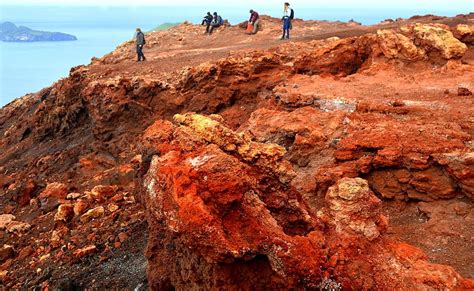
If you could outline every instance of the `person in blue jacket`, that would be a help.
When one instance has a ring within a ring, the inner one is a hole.
[[[209,35],[212,34],[212,33],[214,29],[219,27],[224,24],[223,18],[215,12],[213,14],[213,19],[211,23],[211,28],[209,32]]]

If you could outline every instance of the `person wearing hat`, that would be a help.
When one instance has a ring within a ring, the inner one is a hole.
[[[136,30],[136,47],[137,55],[138,57],[137,62],[145,61],[146,59],[143,53],[143,47],[145,44],[146,43],[144,34],[139,27]]]
[[[260,24],[260,18],[258,12],[257,12],[252,9],[249,11],[251,15],[249,21],[250,24],[253,25],[253,29],[252,34],[256,34],[259,28]]]

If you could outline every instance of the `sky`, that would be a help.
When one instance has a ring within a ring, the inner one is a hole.
[[[245,7],[254,5],[261,6],[276,6],[281,5],[284,1],[289,1],[293,7],[340,7],[375,8],[379,9],[384,8],[388,9],[392,8],[425,9],[436,8],[436,10],[454,8],[468,12],[474,12],[474,0],[377,0],[332,0],[328,1],[312,0],[266,0],[263,2],[252,0],[226,1],[206,0],[173,0],[169,1],[157,0],[83,0],[0,0],[0,5],[43,5],[47,6],[51,5],[56,6],[99,6],[103,7],[112,6],[206,6],[215,5],[220,7],[245,6]]]

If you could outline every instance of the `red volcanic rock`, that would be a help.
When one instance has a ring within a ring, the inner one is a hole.
[[[381,201],[370,191],[367,181],[359,178],[352,179],[348,178],[343,178],[337,182],[337,184],[329,188],[325,198],[328,205],[327,209],[322,212],[320,216],[324,217],[330,225],[334,226],[338,233],[349,235],[361,235],[365,237],[369,240],[373,240],[379,237],[382,232],[385,231],[388,225],[388,219],[382,214]]]
[[[471,91],[467,88],[463,87],[458,87],[458,91],[457,92],[458,96],[469,96],[473,95]]]
[[[80,199],[74,204],[73,209],[75,215],[78,216],[85,212],[85,210],[89,207],[89,203],[84,200]]]
[[[116,185],[110,186],[112,185],[107,186],[101,185],[97,185],[99,186],[95,186],[91,191],[91,196],[96,200],[102,201],[115,195],[116,192],[118,188]]]
[[[70,220],[74,215],[73,205],[63,204],[59,206],[57,212],[54,217],[54,220],[57,221],[61,221],[66,222]]]
[[[431,201],[437,199],[442,199],[453,198],[455,195],[455,184],[452,178],[444,174],[442,170],[436,168],[432,168],[427,170],[412,172],[404,169],[392,170],[381,170],[372,173],[369,179],[373,188],[384,197],[388,198],[405,199],[409,198],[427,201]]]
[[[2,263],[6,261],[6,260],[11,258],[14,257],[15,253],[13,247],[9,245],[3,245],[3,246],[0,250],[0,263]]]
[[[67,186],[61,183],[54,182],[47,185],[45,190],[43,190],[39,196],[39,198],[47,198],[51,197],[59,199],[65,199],[68,193],[68,191]]]
[[[14,221],[16,217],[14,215],[10,214],[1,214],[0,217],[0,229],[5,229],[8,225],[9,224],[13,221]]]
[[[96,252],[97,251],[97,247],[94,245],[89,245],[91,246],[87,246],[81,249],[77,250],[73,253],[76,258],[81,258],[89,255]]]
[[[98,206],[94,208],[89,210],[81,216],[81,220],[82,222],[86,222],[92,219],[98,218],[102,216],[104,216],[103,215],[105,211],[103,207],[102,206]]]
[[[473,283],[464,279],[450,267],[430,264],[426,260],[426,255],[415,247],[401,245],[382,238],[388,223],[381,210],[381,201],[374,196],[364,179],[343,179],[328,191],[325,206],[318,217],[306,203],[301,194],[285,182],[278,179],[279,175],[265,163],[258,164],[244,157],[249,152],[236,150],[242,143],[237,134],[219,123],[217,117],[213,119],[196,115],[178,116],[174,136],[178,138],[184,131],[190,139],[172,141],[177,146],[182,146],[182,151],[171,150],[159,157],[154,157],[144,181],[146,205],[150,234],[147,250],[149,287],[158,289],[218,288],[315,288],[327,284],[327,278],[334,278],[335,284],[348,288],[400,288],[404,289],[431,288],[461,288]]]
[[[465,43],[473,44],[474,42],[474,25],[460,24],[459,24],[452,30],[455,37],[461,41]]]

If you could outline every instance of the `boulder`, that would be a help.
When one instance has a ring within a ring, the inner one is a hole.
[[[474,25],[463,24],[459,24],[453,29],[452,30],[455,37],[459,40],[464,43],[470,44],[474,44]]]
[[[426,58],[425,52],[421,49],[416,46],[411,39],[402,34],[397,33],[393,30],[389,29],[383,30],[377,30],[377,37],[378,43],[385,57],[390,58],[403,59],[412,61],[421,60]]]
[[[423,24],[416,24],[413,28],[413,32],[416,45],[423,47],[427,51],[435,50],[439,52],[444,59],[460,58],[464,55],[467,50],[467,46],[463,43],[454,37],[452,32],[445,28],[433,25]]]

